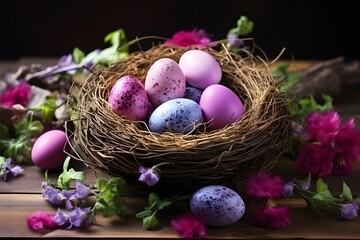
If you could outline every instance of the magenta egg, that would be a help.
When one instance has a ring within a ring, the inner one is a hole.
[[[220,129],[224,127],[229,124],[233,123],[239,119],[244,113],[244,109],[243,104],[239,97],[230,89],[225,86],[218,84],[214,84],[207,87],[203,92],[200,99],[200,106],[203,112],[204,121],[208,123],[208,129],[211,130]]]
[[[140,81],[136,77],[132,76],[126,75],[117,80],[111,89],[109,96],[108,101],[112,109],[120,116],[124,116],[132,120],[137,121],[141,121],[145,120],[148,115],[149,105],[149,100],[146,92],[144,87]]]
[[[69,150],[69,145],[67,144],[67,140],[66,133],[61,130],[49,130],[38,137],[35,142],[32,148],[31,155],[33,164],[43,170],[50,169],[55,169],[61,167],[66,159],[67,155],[63,148],[68,152]]]

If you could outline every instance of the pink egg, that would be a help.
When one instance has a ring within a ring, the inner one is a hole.
[[[132,76],[124,76],[117,80],[117,81],[112,88],[108,100],[109,104],[116,113],[121,116],[125,116],[132,120],[137,121],[141,121],[145,120],[148,115],[149,103],[148,97],[144,87],[140,81],[136,78]]]
[[[64,151],[64,147],[66,147],[66,151],[70,150],[68,144],[66,144],[67,140],[65,132],[60,130],[49,130],[38,137],[33,145],[31,155],[33,164],[43,170],[50,169],[56,169],[62,166],[67,155]]]
[[[181,56],[179,61],[179,65],[185,76],[187,82],[192,86],[200,89],[204,89],[209,86],[213,84],[218,84],[222,77],[222,71],[220,65],[214,57],[208,53],[204,51],[200,50],[189,50]]]
[[[207,87],[203,92],[200,99],[200,106],[203,112],[204,120],[205,122],[209,122],[209,130],[221,129],[227,125],[233,123],[239,119],[244,113],[244,109],[243,104],[239,97],[230,89],[225,86],[218,84],[214,84]]]
[[[152,105],[157,106],[169,100],[177,98],[181,98],[184,96],[186,85],[185,77],[182,71],[177,63],[173,60],[169,58],[161,58],[154,62],[151,66],[146,76],[145,83],[145,88],[148,95],[149,99]]]

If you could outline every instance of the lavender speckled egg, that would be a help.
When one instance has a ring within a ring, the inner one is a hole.
[[[202,111],[199,105],[194,101],[189,99],[181,98],[176,98],[178,99],[173,99],[166,102],[157,107],[151,115],[149,119],[149,129],[153,132],[162,133],[167,131],[177,133],[189,133],[194,127],[194,125],[202,121]]]
[[[184,98],[190,99],[194,101],[199,104],[202,92],[204,91],[202,90],[194,87],[188,86],[190,87],[186,87],[185,91]]]
[[[214,226],[218,227],[225,226],[232,224],[236,222],[244,215],[245,211],[245,205],[243,199],[233,190],[227,187],[219,185],[211,185],[202,188],[196,191],[193,195],[190,201],[190,208],[192,213],[206,224],[210,226]]]
[[[189,50],[182,55],[179,60],[179,65],[185,76],[186,80],[191,86],[196,87],[201,89],[205,89],[207,87],[212,84],[216,84],[220,82],[222,77],[222,70],[220,65],[216,59],[210,54],[204,51],[200,50]]]
[[[147,94],[144,87],[140,81],[136,78],[132,76],[127,75],[119,78],[112,88],[109,95],[108,101],[113,110],[120,116],[125,116],[132,120],[137,121],[142,121],[146,119],[148,115],[149,106],[150,106]]]
[[[151,66],[147,73],[145,81],[145,89],[148,95],[150,101],[154,106],[158,106],[163,103],[169,100],[177,98],[182,98],[185,92],[186,84],[185,76],[177,63],[173,60],[169,58],[161,58],[154,62]]]

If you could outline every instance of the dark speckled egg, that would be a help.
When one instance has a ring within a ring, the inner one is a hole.
[[[199,105],[200,100],[203,90],[193,87],[189,86],[187,87],[186,87],[185,91],[184,98],[190,99],[198,103]]]
[[[202,188],[196,191],[193,195],[190,201],[190,208],[192,213],[206,224],[210,226],[214,226],[218,227],[225,226],[232,224],[236,222],[244,215],[245,211],[245,205],[243,200],[238,193],[231,189],[227,187],[219,185],[211,185]]]
[[[193,129],[195,125],[202,121],[202,111],[199,105],[194,101],[189,99],[183,98],[177,98],[165,102],[156,108],[151,115],[149,119],[149,129],[153,132],[161,133],[165,132],[182,133],[187,134]]]

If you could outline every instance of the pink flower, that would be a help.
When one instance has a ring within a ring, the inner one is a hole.
[[[335,157],[335,153],[330,146],[317,144],[313,143],[306,143],[300,150],[296,162],[296,164],[299,170],[304,173],[310,173],[315,178],[326,176],[331,174],[333,170],[333,161]]]
[[[172,229],[182,236],[185,239],[191,239],[197,236],[202,237],[206,236],[206,229],[205,224],[196,218],[190,213],[185,213],[187,214],[182,214],[171,220],[171,223]]]
[[[16,86],[8,88],[5,92],[4,91],[0,97],[0,105],[7,106],[9,107],[16,104],[20,104],[24,106],[29,102],[31,95],[31,89],[30,85],[25,82],[21,82]]]
[[[164,44],[167,45],[176,45],[182,47],[193,46],[197,46],[202,47],[207,46],[210,42],[211,44],[211,40],[208,35],[204,30],[194,30],[190,31],[180,31],[174,34],[170,39],[166,40]]]
[[[269,174],[267,173],[261,172],[256,175],[252,176],[249,177],[246,187],[247,195],[251,197],[261,197],[274,198],[282,196],[283,186],[284,188],[284,183],[282,179],[278,176],[273,177]]]
[[[254,224],[260,227],[277,228],[285,227],[286,226],[290,224],[290,212],[288,208],[284,207],[263,206],[265,207],[260,207],[254,214],[253,218]]]
[[[314,139],[322,143],[328,143],[332,141],[337,133],[339,132],[340,120],[339,115],[335,112],[329,111],[331,112],[324,113],[326,114],[316,112],[309,115],[305,120],[307,124],[307,126],[305,130],[305,134],[311,139]]]
[[[334,141],[335,142],[334,146],[336,154],[350,162],[353,163],[356,161],[360,160],[360,131],[356,130],[354,119],[349,119],[351,120],[347,121],[340,126],[339,133],[335,136]]]
[[[55,214],[48,213],[46,212],[38,211],[26,218],[27,226],[33,230],[53,229],[54,229],[58,227],[58,226],[54,219]]]

